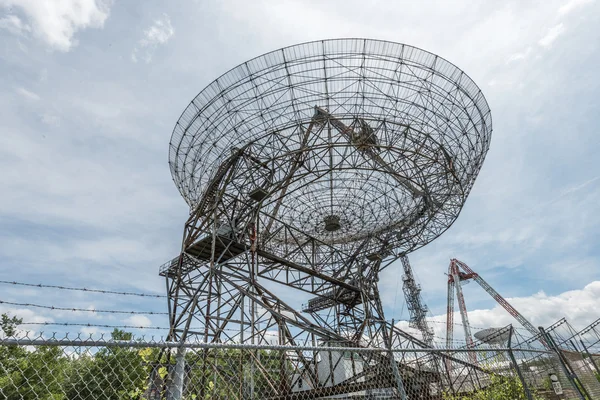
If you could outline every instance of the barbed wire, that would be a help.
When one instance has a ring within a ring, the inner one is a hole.
[[[57,322],[44,321],[46,322],[22,322],[17,325],[27,325],[50,326],[66,326],[89,327],[107,328],[128,329],[137,329],[160,330],[167,330],[171,329],[167,327],[147,326],[125,325],[97,324],[91,323]],[[224,328],[222,331],[239,333],[239,331],[234,329],[230,329]]]
[[[30,303],[24,303],[12,302],[0,300],[0,304],[4,304],[22,307],[31,307],[52,310],[60,311],[81,312],[103,313],[118,314],[141,315],[168,315],[168,312],[141,311],[112,310],[92,309],[50,306]]]
[[[95,324],[87,323],[81,323],[59,322],[23,322],[18,325],[26,325],[49,326],[60,326],[83,327],[113,328],[120,329],[136,329],[159,330],[168,330],[171,328],[163,327],[144,326],[126,325]],[[456,339],[455,339],[451,342],[466,346],[466,342]],[[445,339],[436,336],[433,337],[441,340],[436,342],[440,343],[445,342]],[[240,333],[236,330],[228,329],[223,329],[224,331]]]
[[[132,292],[125,292],[110,290],[98,289],[94,289],[82,287],[72,287],[56,285],[38,284],[27,283],[21,282],[0,280],[0,284],[7,284],[12,285],[32,287],[43,288],[49,288],[63,290],[77,291],[98,293],[119,295],[144,297],[153,298],[167,298],[167,295],[152,294],[148,293]]]
[[[67,326],[90,327],[112,328],[123,329],[139,329],[162,330],[168,330],[171,328],[161,327],[144,326],[126,325],[120,325],[98,324],[82,323],[60,322],[22,322],[17,325],[30,325],[53,326]]]
[[[171,329],[166,327],[148,326],[124,325],[98,324],[86,323],[57,322],[23,322],[18,325],[51,326],[61,326],[78,327],[105,328],[128,329],[136,329],[159,330],[167,330]],[[464,346],[468,345],[464,340],[454,339],[450,342]],[[446,339],[435,335],[433,336],[437,339],[436,343],[440,344],[446,343]],[[233,332],[239,333],[239,331],[231,329],[223,329],[224,331]],[[476,341],[476,344],[484,344],[484,342]]]
[[[167,298],[168,296],[164,295],[135,292],[125,292],[101,289],[94,289],[82,287],[73,287],[57,285],[37,284],[13,281],[0,280],[0,284],[4,284],[31,287],[76,291],[129,296],[134,296],[152,298]],[[9,304],[19,306],[70,311],[93,312],[102,313],[129,314],[162,315],[169,315],[165,312],[140,312],[130,311],[108,310],[95,310],[61,307],[48,306],[22,303],[15,303],[0,301],[0,303]],[[446,325],[444,321],[427,320],[428,323],[433,323]],[[516,330],[519,330],[525,332],[529,332],[527,329],[519,327],[512,327]],[[469,326],[473,329],[487,329],[481,327]],[[458,326],[464,326],[463,324],[454,322],[453,325]]]

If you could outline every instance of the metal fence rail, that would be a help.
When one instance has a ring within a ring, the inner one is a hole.
[[[0,399],[259,399],[315,399],[320,398],[438,400],[489,399],[500,400],[531,399],[581,399],[579,392],[571,383],[556,352],[534,348],[484,347],[473,349],[380,349],[350,348],[330,343],[326,346],[273,346],[238,344],[175,343],[134,338],[131,334],[115,331],[110,338],[29,337],[0,339]],[[556,374],[564,391],[560,398],[554,395],[549,375]]]

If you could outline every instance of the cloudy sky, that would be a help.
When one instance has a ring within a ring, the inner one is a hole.
[[[367,37],[411,44],[443,56],[468,73],[482,89],[492,109],[494,130],[490,152],[461,217],[441,238],[410,256],[432,316],[442,320],[446,305],[446,271],[451,257],[468,263],[536,325],[549,325],[563,315],[580,328],[597,319],[600,302],[600,209],[599,127],[600,3],[588,0],[403,2],[397,1],[225,1],[189,0],[140,2],[91,0],[0,0],[0,280],[90,287],[163,294],[165,284],[157,275],[158,266],[178,253],[187,208],[171,180],[167,162],[168,141],[175,122],[192,97],[223,72],[254,56],[299,42],[335,37]],[[0,301],[84,308],[166,311],[165,300],[62,291],[0,284]],[[167,326],[165,316],[124,316],[51,311],[0,304],[0,311],[11,311],[30,321],[59,321]],[[505,325],[513,321],[474,282],[464,288],[473,326]],[[388,319],[408,319],[401,290],[400,264],[384,270],[381,286]]]

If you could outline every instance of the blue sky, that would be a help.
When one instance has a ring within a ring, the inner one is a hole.
[[[446,272],[450,258],[456,257],[471,266],[536,324],[550,324],[564,314],[580,328],[597,318],[600,272],[600,184],[598,120],[600,109],[598,66],[600,62],[600,3],[586,0],[481,2],[315,1],[127,1],[71,0],[39,2],[35,0],[0,0],[0,280],[6,280],[164,293],[164,282],[157,275],[158,266],[178,253],[187,208],[171,180],[167,162],[168,141],[175,122],[192,97],[223,72],[254,56],[298,42],[337,37],[366,37],[410,44],[443,56],[468,73],[480,85],[491,107],[494,129],[490,151],[460,218],[443,236],[410,256],[431,313],[442,320],[446,305]],[[36,289],[1,285],[0,300],[61,306],[166,311],[165,301]],[[124,317],[51,312],[0,305],[0,311],[11,311],[31,320],[167,325],[165,317],[153,316],[128,320]],[[473,283],[464,289],[474,326],[513,322]],[[401,265],[385,269],[380,283],[388,318],[407,319],[401,288]]]

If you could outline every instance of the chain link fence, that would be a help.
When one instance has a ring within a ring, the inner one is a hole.
[[[0,399],[169,399],[348,399],[507,400],[528,399],[597,399],[592,384],[582,377],[574,385],[571,373],[580,374],[583,369],[574,366],[583,358],[567,357],[572,366],[566,369],[561,354],[527,342],[517,343],[513,347],[479,344],[475,349],[378,349],[350,348],[329,343],[325,346],[304,347],[284,346],[259,346],[232,344],[176,343],[135,338],[129,333],[114,331],[110,338],[74,337],[29,337],[0,339]],[[576,386],[583,385],[586,391]]]
[[[541,333],[549,345],[555,351],[561,362],[563,369],[572,382],[577,388],[583,398],[592,399],[600,399],[600,374],[596,360],[597,355],[593,355],[592,351],[598,350],[593,342],[586,346],[585,342],[590,340],[590,335],[585,335],[584,330],[577,332],[568,322],[565,318],[563,318],[546,329],[541,329]],[[592,324],[590,330],[595,331],[596,325]]]

